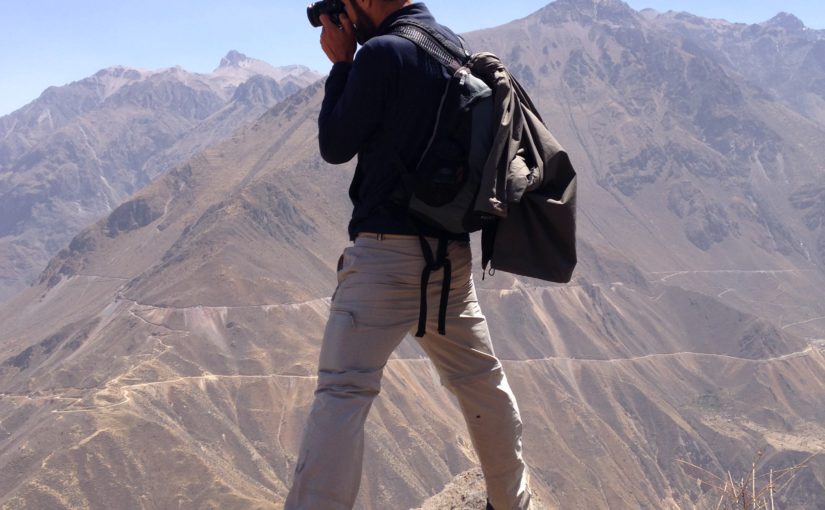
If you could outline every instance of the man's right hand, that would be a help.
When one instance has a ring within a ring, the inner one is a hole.
[[[354,58],[356,47],[356,39],[353,25],[344,12],[339,15],[340,27],[334,24],[327,14],[322,14],[320,18],[323,27],[320,40],[322,49],[333,64],[341,62],[352,62]]]

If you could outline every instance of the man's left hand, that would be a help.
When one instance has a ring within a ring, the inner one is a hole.
[[[356,47],[356,39],[353,25],[344,12],[339,15],[340,27],[334,24],[327,14],[322,14],[320,17],[323,28],[321,35],[321,46],[323,50],[333,64],[341,62],[352,62],[354,58]]]

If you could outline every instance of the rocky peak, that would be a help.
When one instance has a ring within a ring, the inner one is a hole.
[[[320,79],[321,75],[301,65],[292,65],[275,67],[264,61],[249,57],[232,49],[221,61],[219,67],[214,70],[210,77],[219,81],[230,90],[245,82],[255,75],[262,75],[271,78],[283,85],[284,80],[292,82],[300,88]]]
[[[605,5],[609,6],[610,5],[616,6],[621,5],[627,5],[621,0],[556,0],[550,4],[558,7],[565,6],[570,6],[578,8],[591,8],[595,6]]]
[[[247,104],[273,105],[284,97],[284,93],[276,80],[270,77],[261,75],[257,75],[238,86],[233,95],[233,100]]]
[[[101,70],[94,74],[94,77],[101,78],[119,78],[131,80],[137,80],[142,78],[142,73],[138,70],[123,66],[112,66]]]
[[[600,11],[621,10],[635,12],[628,4],[621,0],[556,0],[552,5],[562,8],[572,9],[580,11]]]
[[[638,18],[638,13],[622,0],[557,0],[540,11],[543,21],[547,22],[558,21],[598,21],[624,24],[630,22],[635,22]]]
[[[804,22],[792,14],[785,12],[781,12],[763,24],[767,27],[781,28],[789,32],[801,31],[805,29]]]
[[[230,50],[226,56],[222,58],[220,63],[219,68],[234,67],[238,68],[243,67],[245,63],[249,62],[251,59],[242,53],[235,50]]]

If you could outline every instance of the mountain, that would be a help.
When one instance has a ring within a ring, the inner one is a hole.
[[[800,19],[789,13],[780,13],[764,23],[750,25],[729,23],[721,20],[706,20],[687,13],[670,12],[662,14],[647,10],[642,13],[653,22],[684,37],[687,43],[705,51],[707,55],[732,68],[766,93],[786,104],[800,114],[820,122],[825,121],[825,30],[814,30],[806,27]]]
[[[825,243],[816,191],[822,184],[822,150],[823,124],[804,117],[751,82],[668,27],[653,22],[618,1],[559,0],[527,19],[498,28],[469,35],[471,45],[493,49],[502,55],[534,95],[559,137],[577,158],[588,184],[584,193],[610,213],[594,217],[584,210],[598,237],[621,253],[642,253],[636,260],[646,271],[665,272],[695,265],[710,270],[782,270],[819,273],[825,260]],[[623,218],[619,236],[610,235],[618,218]]]
[[[52,256],[84,227],[109,213],[130,195],[159,175],[213,143],[226,137],[243,123],[253,120],[279,101],[321,77],[303,66],[276,68],[232,50],[221,62],[220,66],[211,74],[194,74],[179,68],[147,71],[118,67],[105,69],[86,79],[61,87],[50,87],[35,101],[0,120],[0,300],[6,299],[34,280]]]
[[[757,455],[759,475],[805,463],[775,497],[782,508],[818,508],[825,499],[825,342],[822,333],[825,278],[820,195],[823,126],[680,32],[650,12],[639,13],[617,0],[558,0],[525,19],[466,35],[471,46],[502,55],[529,91],[556,136],[568,150],[579,173],[579,266],[570,285],[555,285],[500,273],[476,280],[480,300],[525,420],[525,453],[535,489],[546,508],[714,508],[720,497],[685,462],[719,476],[746,477]],[[77,236],[52,259],[35,284],[0,306],[0,470],[0,508],[279,508],[288,487],[315,384],[315,365],[350,207],[345,193],[354,165],[328,166],[318,157],[316,123],[324,90],[316,82],[155,180]],[[421,508],[479,500],[474,455],[457,407],[440,386],[433,368],[413,342],[406,341],[388,364],[381,393],[369,417],[365,475],[356,509]]]

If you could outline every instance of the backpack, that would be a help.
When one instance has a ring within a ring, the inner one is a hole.
[[[389,33],[408,39],[423,49],[450,72],[450,78],[446,84],[441,98],[436,121],[428,143],[415,169],[402,173],[403,197],[407,199],[406,207],[415,218],[437,229],[456,234],[479,231],[485,222],[494,219],[489,214],[477,213],[473,206],[480,183],[481,173],[494,135],[493,90],[466,67],[471,54],[429,27],[408,20],[394,24]]]
[[[410,40],[450,71],[430,139],[416,167],[402,171],[400,197],[415,220],[449,233],[468,233],[482,230],[482,266],[532,277],[563,283],[569,282],[576,263],[575,234],[576,175],[566,153],[548,130],[528,95],[499,59],[491,53],[470,53],[433,28],[410,20],[398,20],[388,32]],[[450,264],[446,257],[446,239],[440,239],[436,257],[423,237],[421,243],[427,264],[422,280],[422,307],[417,337],[423,335],[426,312],[425,288],[431,271],[444,268],[445,279],[439,318],[439,330],[442,334],[449,282]]]

